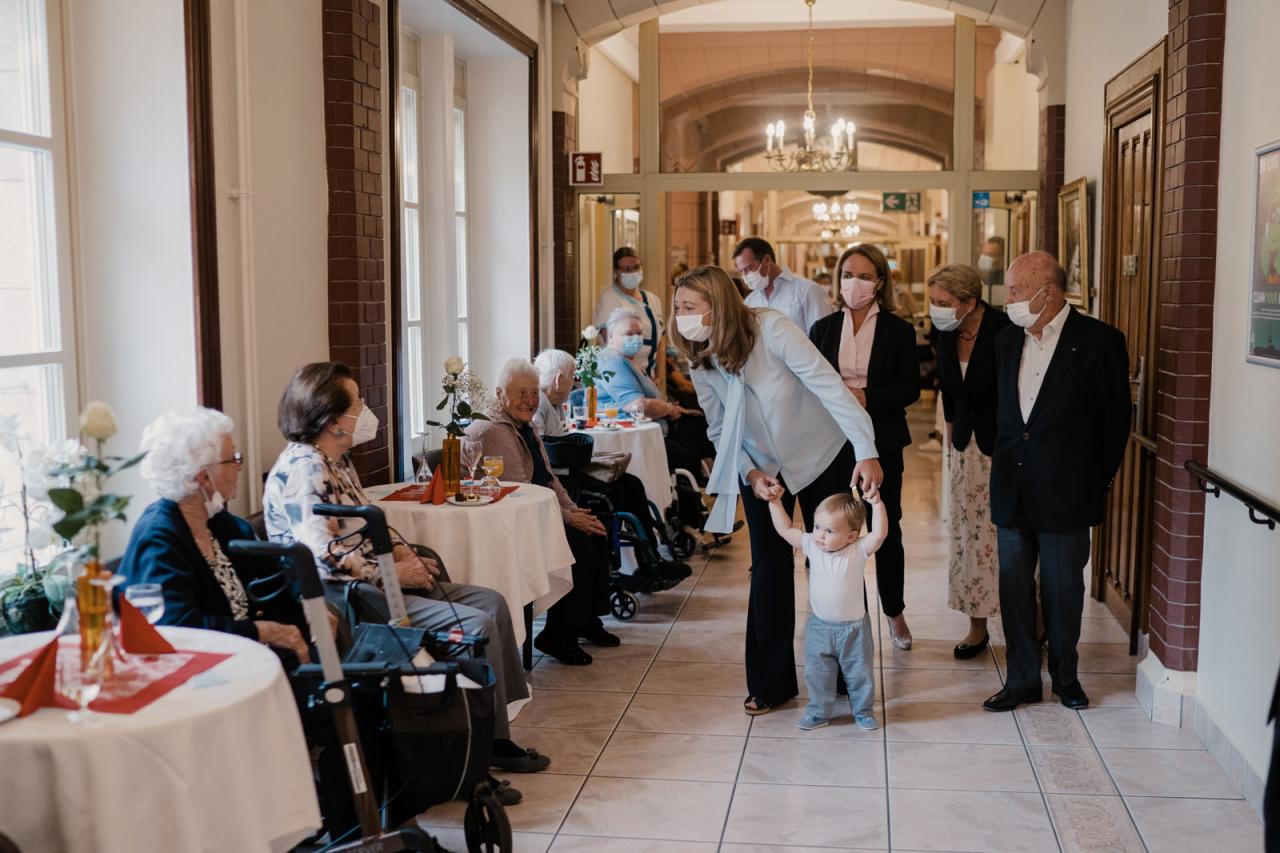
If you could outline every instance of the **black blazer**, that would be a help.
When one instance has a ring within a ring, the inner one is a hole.
[[[973,437],[984,455],[991,456],[995,447],[997,387],[996,337],[999,332],[1012,324],[1005,313],[983,302],[984,311],[971,353],[967,372],[962,375],[958,353],[956,332],[936,332],[939,377],[945,420],[952,425],[952,443],[956,450],[963,451]]]
[[[1030,416],[1024,423],[1019,403],[1018,374],[1026,333],[1021,327],[1009,326],[996,337],[998,387],[996,442],[992,460],[991,494],[993,522],[1001,526],[1023,525],[1046,532],[1064,532],[1101,523],[1104,513],[1104,497],[1122,461],[1131,428],[1132,408],[1128,379],[1128,357],[1125,338],[1121,331],[1071,308]]]
[[[176,502],[161,498],[146,508],[134,528],[119,570],[129,583],[160,583],[163,588],[165,608],[160,624],[198,628],[234,633],[256,641],[259,637],[254,621],[266,620],[295,625],[309,636],[297,597],[290,592],[280,596],[268,606],[257,604],[250,598],[249,619],[234,620],[227,598],[199,548]],[[210,531],[226,554],[229,541],[239,539],[256,539],[254,531],[247,522],[224,510],[209,520]],[[278,572],[275,561],[227,555],[247,592],[250,581]]]
[[[897,453],[912,443],[905,409],[920,398],[919,358],[916,347],[915,329],[910,323],[882,307],[877,315],[868,370],[866,393],[866,408],[872,419],[877,450],[882,456]],[[815,322],[809,332],[810,339],[838,372],[839,368],[839,352],[844,313],[842,309]]]

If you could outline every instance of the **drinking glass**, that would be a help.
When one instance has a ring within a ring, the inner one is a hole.
[[[576,405],[572,407],[573,416],[574,422],[585,422],[587,418],[587,406],[583,405]]]
[[[431,482],[433,473],[426,460],[425,454],[423,454],[416,463],[415,482],[423,484],[427,484]]]
[[[630,414],[634,420],[638,422],[644,419],[644,399],[637,399],[629,403],[624,407],[626,412]]]
[[[82,666],[79,654],[65,656],[66,664],[61,668],[62,678],[61,691],[78,704],[78,710],[68,714],[68,718],[73,724],[86,726],[99,724],[100,717],[88,708],[100,693],[104,676],[104,659],[110,645],[104,641],[91,657],[87,665]]]
[[[504,460],[502,456],[498,455],[488,455],[483,457],[483,469],[488,476],[493,478],[500,479],[504,472]]]
[[[460,453],[463,472],[466,478],[475,479],[475,472],[483,455],[483,448],[480,440],[473,438],[463,437],[461,440]]]
[[[131,584],[125,588],[124,597],[142,613],[150,624],[155,625],[164,614],[165,607],[162,586],[156,583]]]
[[[606,404],[605,403],[604,415],[607,420],[617,420],[619,409],[616,403],[611,402]]]

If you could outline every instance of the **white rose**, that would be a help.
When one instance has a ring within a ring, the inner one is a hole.
[[[462,358],[458,356],[452,356],[446,360],[444,367],[447,374],[454,375],[461,374],[465,368],[465,364]]]
[[[0,415],[0,446],[11,452],[17,451],[18,431],[20,427],[20,420],[17,414]]]
[[[589,342],[594,341],[599,335],[599,330],[593,325],[589,325],[582,330],[581,335],[583,339]]]
[[[100,441],[105,441],[117,433],[116,419],[110,405],[100,401],[94,401],[87,405],[80,418],[81,432],[85,435]]]

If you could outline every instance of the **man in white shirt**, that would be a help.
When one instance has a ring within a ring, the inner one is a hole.
[[[834,310],[824,290],[814,282],[796,275],[778,264],[771,244],[759,237],[749,237],[740,242],[734,252],[735,266],[751,292],[745,301],[748,306],[758,308],[772,308],[784,314],[807,335],[813,323],[829,314]]]
[[[1016,258],[1005,278],[1009,295],[1007,311],[1014,324],[997,334],[997,426],[991,478],[992,521],[997,525],[1000,579],[1001,618],[1008,650],[1006,687],[983,703],[989,711],[1009,711],[1021,703],[1041,701],[1040,642],[1036,626],[1036,568],[1039,564],[1040,592],[1052,688],[1066,708],[1085,708],[1089,701],[1077,677],[1077,655],[1084,596],[1083,572],[1090,555],[1090,528],[1103,520],[1106,493],[1121,464],[1130,433],[1132,412],[1128,383],[1129,358],[1123,333],[1072,308],[1065,300],[1066,273],[1048,253],[1036,252]]]

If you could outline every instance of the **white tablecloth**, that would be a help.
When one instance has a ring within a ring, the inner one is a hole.
[[[494,505],[466,506],[422,504],[411,501],[383,501],[377,499],[407,484],[366,488],[384,512],[389,524],[409,542],[430,547],[440,555],[452,581],[491,588],[503,594],[511,610],[517,642],[522,644],[525,634],[521,608],[532,602],[536,613],[542,612],[571,589],[573,559],[556,495],[551,489],[525,483]]]
[[[649,421],[630,428],[609,429],[600,427],[580,431],[593,437],[595,452],[628,452],[632,456],[627,472],[642,480],[648,497],[663,514],[672,502],[671,489],[671,478],[663,435],[657,423]]]
[[[45,708],[0,726],[0,826],[25,853],[150,853],[164,851],[285,851],[321,825],[303,732],[292,693],[277,657],[265,646],[231,634],[183,628],[160,629],[178,649],[233,653],[231,657],[132,715],[101,714],[102,725],[87,727],[71,724],[66,710]],[[8,660],[49,641],[50,633],[0,639],[0,660]]]

